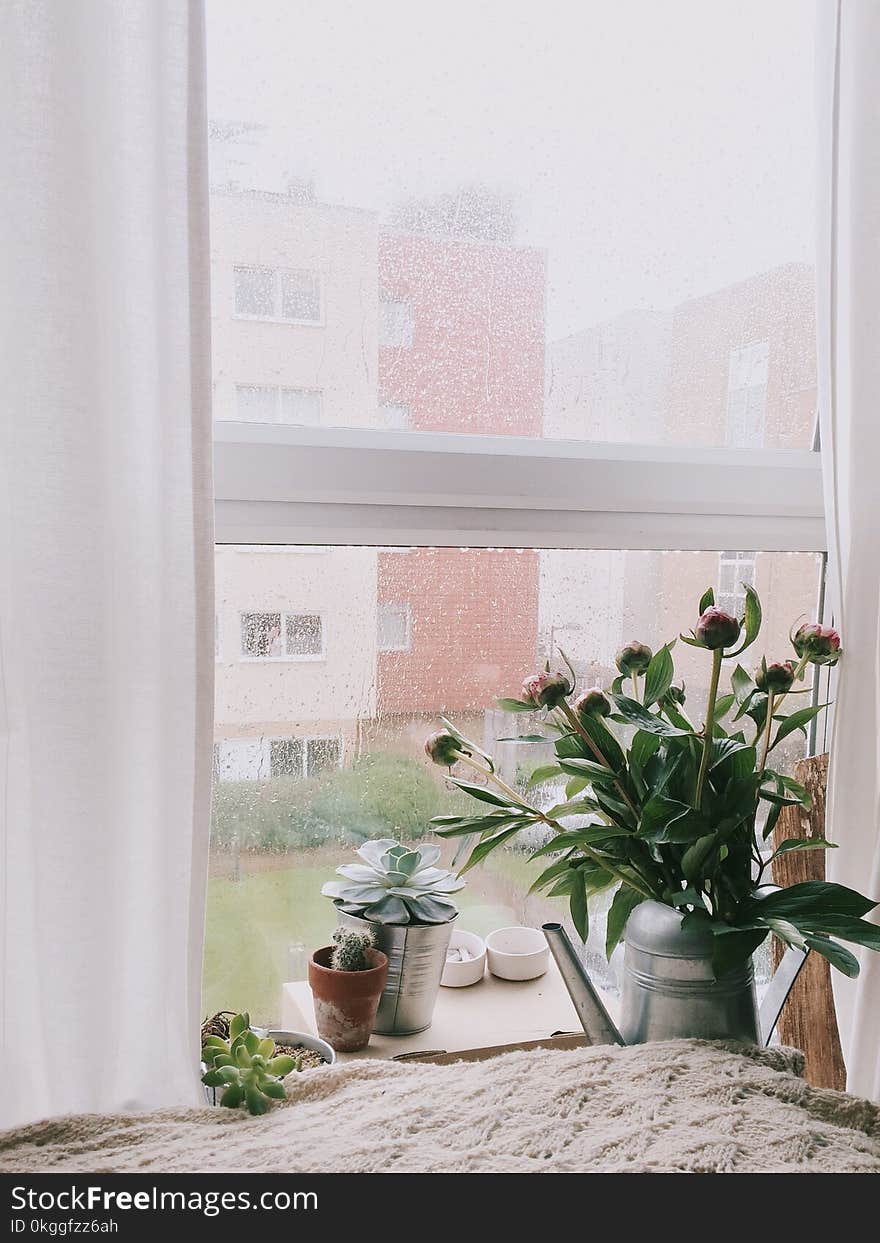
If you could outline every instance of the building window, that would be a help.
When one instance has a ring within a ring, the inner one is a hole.
[[[292,270],[240,265],[234,267],[234,306],[235,316],[293,323],[319,323],[321,319],[321,295],[319,274],[304,270]]]
[[[413,320],[411,302],[382,297],[379,306],[379,345],[385,347],[410,348],[413,343]]]
[[[342,751],[340,739],[332,737],[317,737],[308,739],[294,738],[272,739],[269,745],[270,772],[272,777],[310,777],[338,769],[341,765]]]
[[[247,659],[319,659],[323,657],[323,625],[321,615],[273,612],[262,613],[245,613],[241,615],[241,655]]]
[[[263,739],[258,738],[238,738],[226,739],[214,744],[214,776],[216,781],[224,782],[247,781],[257,780],[268,775],[264,754]]]
[[[237,416],[240,421],[310,426],[319,425],[321,421],[322,397],[320,391],[285,387],[249,385],[236,385]]]
[[[765,426],[769,361],[769,342],[761,341],[730,351],[728,384],[726,440],[730,447],[758,448],[763,444]]]
[[[717,606],[734,617],[742,617],[745,604],[745,586],[755,587],[756,575],[756,554],[752,551],[722,551],[719,555]]]
[[[390,429],[405,430],[411,426],[411,409],[409,403],[391,402],[381,402],[379,406],[379,421],[381,426]]]
[[[383,603],[378,606],[377,617],[377,639],[379,651],[385,652],[409,650],[411,640],[411,611],[409,605],[397,603]]]
[[[303,776],[304,749],[302,740],[297,738],[287,738],[283,739],[270,740],[270,770],[272,778],[281,776],[298,777]]]

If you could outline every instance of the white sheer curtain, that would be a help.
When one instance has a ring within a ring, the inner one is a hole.
[[[3,231],[0,330],[5,355],[0,463],[0,1013],[5,1073],[0,1102],[0,1126],[67,1111],[137,1108],[200,1099],[196,1067],[210,785],[213,647],[208,249],[203,17],[200,0],[6,0],[0,54]]]
[[[880,75],[880,5],[874,0],[819,0],[819,113],[821,130],[819,311],[820,419],[831,551],[829,580],[834,614],[842,633],[845,656],[841,662],[828,803],[829,834],[841,848],[829,854],[831,878],[880,899]],[[836,975],[835,990],[849,1090],[880,1100],[880,952],[860,951],[861,975],[853,982]]]

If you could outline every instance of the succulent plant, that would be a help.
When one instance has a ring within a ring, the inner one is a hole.
[[[297,1059],[287,1054],[275,1055],[275,1042],[269,1038],[262,1038],[250,1029],[249,1014],[241,1013],[234,1016],[229,1023],[229,1040],[215,1034],[203,1038],[202,1059],[207,1068],[201,1082],[209,1087],[224,1088],[219,1104],[232,1109],[244,1105],[252,1115],[265,1114],[275,1100],[286,1099],[286,1089],[281,1079],[292,1071],[300,1069]]]
[[[335,930],[332,936],[334,947],[330,964],[333,970],[354,972],[368,970],[372,966],[367,951],[375,946],[375,936],[371,928],[363,931],[352,928],[340,927]]]
[[[383,924],[434,924],[447,922],[457,914],[457,907],[449,895],[463,888],[465,882],[454,872],[433,866],[440,857],[440,848],[434,845],[409,848],[389,839],[367,841],[357,852],[363,863],[340,866],[336,871],[344,880],[329,882],[322,887],[322,894],[333,899],[342,912]]]

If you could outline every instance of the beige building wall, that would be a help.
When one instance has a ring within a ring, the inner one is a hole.
[[[343,741],[341,762],[350,762],[358,736],[358,722],[376,715],[376,553],[367,549],[310,549],[223,546],[216,552],[216,739],[340,737]],[[244,649],[242,614],[320,615],[323,641],[320,656],[250,657]]]
[[[301,195],[276,194],[214,189],[211,198],[212,301],[215,419],[239,418],[236,386],[279,386],[320,392],[322,424],[352,426],[376,425],[377,414],[378,326],[378,231],[375,213],[300,199]],[[320,320],[312,324],[238,317],[235,309],[234,269],[237,265],[317,273],[320,284]]]

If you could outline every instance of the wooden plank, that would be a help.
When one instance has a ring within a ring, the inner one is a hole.
[[[841,1050],[833,998],[829,963],[819,955],[812,952],[808,958],[781,1014],[777,1031],[782,1043],[802,1050],[805,1055],[805,1077],[811,1085],[844,1091],[846,1082],[846,1072]],[[825,798],[828,768],[828,755],[821,755],[797,761],[793,775],[810,793],[813,805],[809,813],[798,807],[784,807],[774,830],[774,846],[789,838],[823,837],[825,830]],[[773,863],[773,882],[786,886],[806,881],[825,879],[825,851],[791,851]],[[778,965],[786,948],[775,936],[772,945],[774,967]]]

